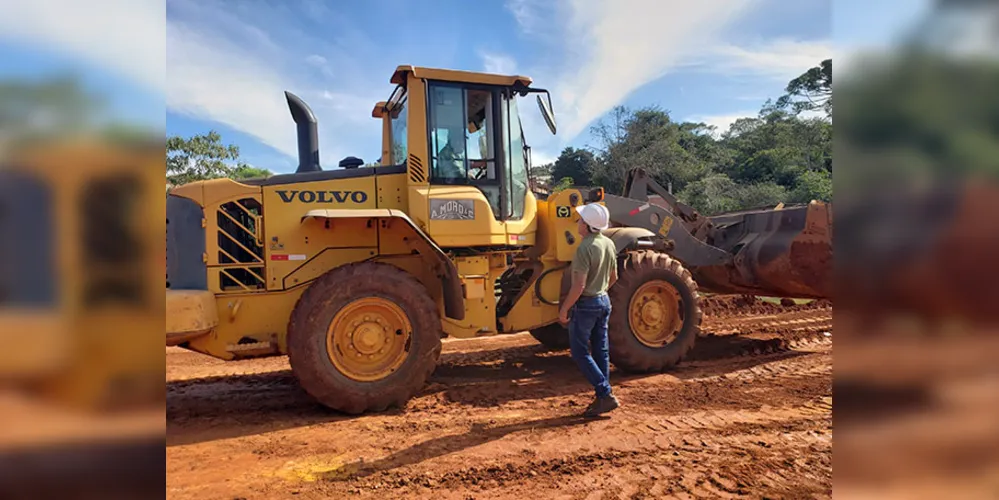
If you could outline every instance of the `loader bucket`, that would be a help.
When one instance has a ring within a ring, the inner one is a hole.
[[[830,205],[814,201],[807,205],[730,213],[709,217],[712,225],[707,234],[706,242],[733,255],[731,264],[695,267],[691,270],[702,291],[720,293],[738,293],[777,297],[832,299],[832,211]]]

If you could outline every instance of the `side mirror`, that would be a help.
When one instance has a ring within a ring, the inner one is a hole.
[[[541,95],[536,95],[537,102],[542,115],[543,116],[548,127],[552,134],[555,135],[557,127],[551,103],[550,95],[546,90],[545,93],[547,101],[542,99]]]

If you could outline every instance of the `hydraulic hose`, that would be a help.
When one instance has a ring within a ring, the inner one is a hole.
[[[546,300],[542,295],[540,287],[542,281],[546,275],[552,272],[568,268],[572,263],[568,263],[563,266],[552,268],[541,273],[535,282],[534,289],[536,297],[543,303],[547,305],[558,306],[560,302],[559,301],[553,302]]]

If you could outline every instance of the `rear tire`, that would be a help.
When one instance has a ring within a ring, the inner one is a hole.
[[[441,350],[441,324],[437,307],[424,286],[409,273],[388,264],[370,263],[350,264],[331,270],[316,280],[303,294],[294,308],[288,327],[287,348],[292,371],[305,391],[323,405],[350,414],[383,410],[391,406],[402,406],[420,390],[437,365]]]
[[[643,373],[663,371],[679,363],[693,347],[699,333],[702,315],[697,287],[690,273],[679,262],[668,255],[650,250],[630,251],[618,262],[618,280],[608,292],[613,309],[609,320],[609,347],[611,360],[615,366],[629,372]]]

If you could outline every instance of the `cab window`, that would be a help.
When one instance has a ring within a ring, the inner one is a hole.
[[[442,85],[430,85],[430,121],[429,125],[432,162],[432,182],[439,184],[458,184],[475,185],[484,193],[497,219],[501,217],[499,176],[496,167],[496,138],[493,91]]]
[[[390,110],[391,116],[390,124],[391,130],[392,152],[391,163],[397,165],[404,164],[408,153],[407,140],[407,96],[403,95],[398,102],[392,106]]]
[[[523,218],[525,207],[525,200],[528,188],[528,165],[525,151],[523,133],[518,108],[518,102],[515,95],[504,99],[503,105],[503,123],[506,130],[505,137],[509,138],[508,142],[503,145],[508,147],[505,156],[508,167],[507,183],[504,187],[508,191],[506,212],[511,220],[519,220]]]

